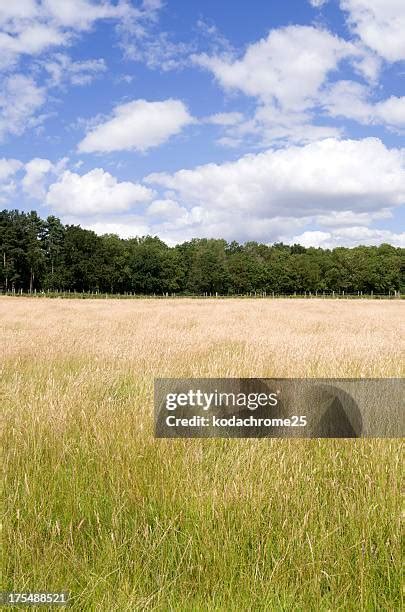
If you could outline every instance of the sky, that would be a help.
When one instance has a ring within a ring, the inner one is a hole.
[[[63,222],[125,237],[157,235],[170,245],[200,237],[245,241],[300,243],[306,246],[334,247],[388,243],[405,247],[405,0],[235,0],[231,2],[171,0],[1,0],[0,5],[0,207],[58,216]]]

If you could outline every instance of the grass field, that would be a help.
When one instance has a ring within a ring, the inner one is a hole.
[[[75,610],[156,610],[206,611],[263,610],[400,610],[401,447],[401,440],[154,440],[153,435],[153,379],[157,376],[196,377],[269,377],[308,376],[391,377],[404,375],[404,303],[399,301],[243,300],[92,301],[0,298],[1,334],[1,403],[4,415],[3,590],[70,590]]]

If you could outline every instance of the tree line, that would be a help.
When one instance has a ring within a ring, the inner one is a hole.
[[[3,210],[0,214],[0,248],[1,258],[0,289],[4,292],[60,290],[82,292],[130,293],[147,295],[168,293],[201,295],[206,294],[232,295],[259,292],[286,294],[310,292],[385,293],[405,290],[405,249],[385,244],[378,246],[339,247],[332,249],[306,248],[298,244],[288,245],[281,243],[267,245],[252,241],[241,244],[220,239],[195,239],[170,247],[155,235],[124,239],[114,234],[98,235],[77,225],[64,225],[56,216],[49,216],[44,220],[34,211]]]

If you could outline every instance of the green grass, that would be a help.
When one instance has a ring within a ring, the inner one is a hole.
[[[400,610],[400,496],[399,483],[401,441],[267,440],[153,440],[150,419],[144,417],[151,400],[148,379],[133,381],[126,374],[107,384],[98,381],[96,367],[83,363],[88,379],[70,392],[68,382],[77,367],[68,362],[53,373],[55,397],[64,396],[65,413],[49,405],[49,370],[38,365],[20,371],[17,387],[15,373],[5,370],[3,379],[10,392],[3,398],[6,409],[4,440],[6,468],[3,541],[5,589],[68,589],[73,595],[73,610]]]

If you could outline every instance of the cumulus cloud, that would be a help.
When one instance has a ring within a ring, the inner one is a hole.
[[[0,158],[0,204],[6,203],[11,195],[13,194],[16,188],[16,184],[13,177],[23,166],[23,165],[19,160],[13,159]]]
[[[403,0],[340,0],[340,7],[347,12],[348,21],[352,29],[367,46],[377,52],[381,57],[390,62],[405,60],[405,13]]]
[[[172,136],[178,133],[187,125],[194,122],[186,107],[180,100],[169,99],[164,101],[152,102],[144,100],[137,100],[115,107],[112,118],[94,127],[78,145],[79,151],[88,153],[95,152],[107,152],[123,150],[135,150],[143,152],[153,147],[157,147],[165,142]]]
[[[391,126],[405,128],[405,96],[399,97],[391,96],[391,97],[375,105],[375,110],[376,116],[386,123]]]
[[[288,26],[288,27],[272,30],[266,38],[250,45],[241,59],[234,59],[230,57],[199,55],[193,57],[196,63],[212,72],[220,84],[226,89],[234,89],[257,98],[266,103],[272,103],[276,100],[281,107],[291,110],[298,111],[308,107],[315,99],[328,74],[337,67],[343,58],[359,53],[352,45],[325,30],[309,26]]]
[[[400,247],[405,247],[405,232],[401,233],[396,233],[389,230],[373,229],[360,226],[356,227],[344,228],[328,232],[314,230],[312,231],[306,231],[289,239],[290,243],[298,243],[304,246],[309,247],[334,248],[340,246],[352,247],[360,244],[367,245],[378,245],[385,243]]]
[[[388,150],[379,139],[369,138],[360,141],[328,139],[301,147],[291,147],[279,150],[271,150],[255,155],[247,155],[235,162],[200,166],[193,170],[182,170],[172,174],[151,174],[146,181],[179,192],[182,200],[201,205],[205,202],[212,207],[245,210],[267,213],[303,215],[323,212],[324,208],[337,209],[351,207],[368,210],[380,207],[383,199],[387,205],[398,205],[405,200],[404,154],[400,150]]]
[[[66,157],[56,163],[52,163],[50,160],[42,158],[34,158],[25,164],[25,174],[21,182],[22,189],[29,197],[40,200],[45,198],[46,194],[46,183],[56,175],[60,175],[63,170],[64,170],[68,160]]]
[[[354,226],[369,226],[374,220],[392,218],[392,211],[389,209],[384,209],[372,212],[355,212],[350,210],[340,211],[335,211],[317,216],[315,219],[316,225],[323,226],[330,228],[334,228]]]
[[[174,219],[179,217],[187,213],[187,209],[180,206],[176,201],[168,199],[161,199],[159,200],[154,200],[149,206],[146,211],[146,214],[159,217],[159,219],[166,218]]]
[[[258,105],[252,118],[238,123],[225,125],[225,136],[217,141],[225,146],[240,146],[247,143],[253,147],[270,147],[276,144],[304,144],[330,137],[338,138],[342,133],[341,127],[322,125],[314,125],[313,121],[314,117],[311,112],[288,112],[281,110],[274,105]]]
[[[170,245],[197,237],[213,237],[243,240],[299,242],[304,245],[330,247],[346,244],[350,246],[357,244],[403,243],[404,234],[372,227],[377,220],[391,218],[395,209],[405,203],[405,150],[387,148],[378,138],[369,138],[362,140],[346,140],[328,139],[302,146],[292,146],[244,156],[236,161],[219,164],[208,164],[172,173],[154,173],[142,181],[155,191],[139,184],[121,183],[104,170],[96,169],[82,176],[66,170],[49,189],[46,203],[62,214],[65,222],[73,218],[98,233],[117,233],[123,236],[157,234]],[[138,202],[146,207],[132,209]]]
[[[39,199],[46,195],[44,184],[44,177],[52,170],[53,166],[49,159],[35,158],[26,164],[26,173],[22,181],[23,190],[30,196]]]
[[[261,147],[271,146],[278,141],[301,144],[328,137],[337,137],[342,133],[338,126],[320,125],[315,121],[319,105],[324,103],[326,86],[333,73],[339,69],[343,60],[349,60],[355,71],[371,82],[375,82],[380,69],[380,62],[372,52],[365,50],[363,46],[346,41],[319,27],[295,25],[271,30],[267,37],[250,45],[242,57],[237,60],[232,54],[212,55],[203,54],[193,56],[196,64],[212,72],[221,86],[226,90],[240,92],[257,100],[258,106],[253,116],[246,121],[236,123],[234,129],[230,123],[220,143],[229,146],[239,146],[243,143],[256,141]]]
[[[33,78],[20,74],[14,74],[4,79],[0,87],[0,141],[10,134],[17,135],[21,135],[27,128],[39,125],[44,118],[41,116],[37,116],[37,111],[44,105],[46,98],[46,93],[44,88],[38,86]]]
[[[126,215],[118,219],[107,215],[99,217],[97,222],[85,217],[80,217],[64,216],[63,221],[67,224],[79,224],[84,228],[91,230],[100,235],[109,234],[115,234],[123,238],[134,238],[151,234],[151,227],[145,222],[143,218],[135,215]]]
[[[25,19],[21,21],[21,28],[14,19],[7,30],[7,23],[0,23],[0,68],[6,68],[15,65],[20,55],[37,55],[53,46],[67,44],[67,38],[53,26],[48,26],[33,22],[28,25]]]
[[[50,185],[46,198],[46,203],[56,211],[66,214],[89,215],[102,213],[126,211],[136,204],[147,202],[153,198],[153,191],[139,184],[131,182],[119,182],[114,176],[100,168],[96,168],[81,176],[66,169],[58,181]]]
[[[11,176],[15,174],[23,165],[19,160],[2,158],[0,161],[0,181],[3,181],[7,179]]]
[[[405,96],[401,97],[391,96],[390,98],[377,102],[371,102],[372,91],[369,88],[354,81],[338,81],[332,85],[323,97],[323,106],[331,117],[343,117],[356,120],[357,122],[365,124],[384,124],[389,127],[401,129],[405,127]]]
[[[360,141],[329,139],[299,147],[295,146],[242,157],[238,161],[219,164],[207,164],[191,170],[181,170],[173,174],[155,173],[145,179],[147,183],[164,189],[182,207],[193,212],[193,218],[183,214],[184,225],[193,224],[194,231],[200,226],[207,236],[213,230],[216,235],[265,240],[292,232],[297,225],[305,226],[319,216],[350,211],[355,214],[371,215],[370,220],[382,212],[405,203],[405,154],[403,150],[389,149],[378,139],[368,138]]]

